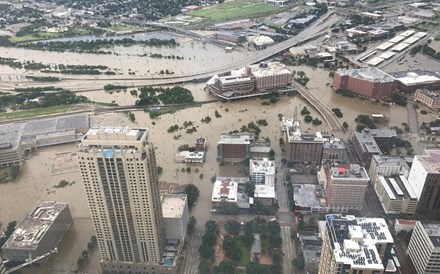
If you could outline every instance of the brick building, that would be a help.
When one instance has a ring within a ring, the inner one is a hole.
[[[341,69],[335,72],[333,83],[333,88],[336,90],[348,90],[354,93],[364,96],[376,99],[380,99],[384,97],[391,97],[392,93],[396,88],[398,83],[392,76],[374,67],[367,67],[369,68],[353,69]]]
[[[220,162],[241,162],[250,159],[250,149],[251,143],[254,139],[254,135],[251,133],[243,133],[239,134],[224,134],[220,135],[220,138],[217,145],[218,151],[218,155],[217,160]]]

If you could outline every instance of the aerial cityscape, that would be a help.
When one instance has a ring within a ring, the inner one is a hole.
[[[440,274],[440,140],[440,38],[440,2],[436,0],[421,1],[391,0],[224,0],[140,1],[4,0],[0,2],[0,274],[91,274],[340,274]]]

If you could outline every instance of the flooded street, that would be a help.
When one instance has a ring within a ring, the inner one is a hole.
[[[91,114],[91,126],[122,126],[145,127],[149,129],[150,138],[156,148],[157,165],[163,167],[163,173],[160,177],[160,181],[182,184],[194,183],[200,190],[200,196],[196,206],[191,210],[191,214],[197,217],[197,230],[202,232],[205,222],[212,218],[210,211],[212,186],[211,176],[248,176],[242,165],[228,166],[219,166],[217,162],[217,143],[220,134],[239,129],[243,126],[261,119],[266,119],[268,126],[261,126],[260,140],[268,136],[277,155],[282,155],[278,140],[282,138],[278,114],[290,117],[294,116],[297,109],[297,118],[303,121],[299,111],[306,105],[313,118],[318,118],[324,122],[321,126],[315,126],[301,122],[302,131],[330,131],[322,118],[301,96],[282,96],[277,104],[262,105],[263,99],[254,99],[229,102],[217,102],[180,110],[175,113],[162,115],[154,119],[150,119],[148,114],[141,111],[133,111],[136,119],[134,123],[130,122],[124,113]],[[75,223],[67,234],[60,248],[60,255],[53,256],[48,265],[41,269],[39,273],[64,273],[75,269],[76,259],[85,248],[93,232],[86,199],[79,171],[58,175],[50,175],[54,153],[77,151],[77,143],[40,149],[29,159],[24,162],[20,178],[16,183],[0,184],[0,220],[4,228],[11,220],[17,220],[43,200],[54,200],[68,202]],[[225,53],[223,48],[215,45],[201,43],[188,38],[179,36],[178,41],[181,45],[177,48],[158,48],[137,46],[115,48],[115,52],[121,55],[101,55],[47,52],[10,48],[0,48],[0,56],[53,64],[98,65],[105,65],[126,75],[132,70],[138,75],[148,75],[157,74],[160,69],[170,69],[176,73],[198,72],[218,67],[240,59],[249,54],[243,51]],[[358,114],[383,114],[391,119],[389,123],[383,127],[398,126],[407,121],[407,108],[395,106],[384,106],[372,100],[344,97],[334,92],[331,87],[332,79],[326,69],[299,66],[289,68],[296,71],[304,71],[310,80],[307,86],[314,95],[331,108],[340,108],[343,114],[341,121],[349,123],[349,133],[338,132],[336,137],[348,139],[356,126],[354,119]],[[208,144],[206,162],[202,164],[184,164],[173,162],[178,146],[185,144],[193,146],[198,137],[206,137]],[[125,92],[107,92],[100,90],[77,93],[97,102],[110,103],[114,102],[120,105],[133,105],[138,98],[130,94],[130,88]],[[196,102],[217,99],[204,91],[205,83],[187,83],[182,86],[191,90]],[[168,134],[167,129],[176,124],[182,128],[185,121],[191,121],[198,130],[190,135],[183,129]],[[137,56],[146,53],[160,53],[165,55],[172,54],[185,57],[184,60],[157,59]],[[95,273],[100,258],[96,251],[85,272]],[[76,183],[62,188],[53,188],[62,179]],[[0,73],[13,73],[17,71],[8,67],[0,66]],[[212,121],[208,124],[202,123],[200,119],[211,116]],[[424,122],[433,118],[431,113],[421,118]],[[182,167],[191,166],[191,173],[181,171]],[[216,109],[222,117],[216,119],[215,114]]]

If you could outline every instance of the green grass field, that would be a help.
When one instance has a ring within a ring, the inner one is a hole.
[[[230,1],[220,4],[207,7],[202,7],[204,8],[193,12],[189,14],[194,17],[203,17],[211,22],[219,22],[229,20],[242,18],[257,17],[265,15],[276,12],[282,9],[275,6],[264,4],[264,0],[238,0],[234,1]]]
[[[0,121],[9,120],[28,118],[40,116],[45,115],[56,114],[70,111],[75,106],[73,105],[60,105],[62,106],[58,106],[43,108],[38,108],[26,110],[16,111],[8,113],[0,113]]]
[[[36,41],[40,40],[44,40],[57,37],[62,35],[62,33],[52,33],[40,32],[37,34],[35,34],[17,37],[13,37],[9,40],[12,42],[18,43],[23,42]]]
[[[241,251],[241,257],[239,261],[236,263],[240,266],[246,266],[250,261],[250,249],[245,246],[241,241],[237,241],[238,245],[239,244]]]

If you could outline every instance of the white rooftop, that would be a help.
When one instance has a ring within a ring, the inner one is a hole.
[[[254,196],[254,198],[272,198],[272,199],[276,198],[276,194],[274,186],[262,185],[255,185]]]
[[[163,195],[161,198],[162,204],[162,210],[163,218],[181,218],[184,212],[186,206],[187,200],[187,195],[185,194],[171,194],[167,195]]]
[[[214,202],[222,202],[220,201],[232,202],[236,203],[237,202],[238,190],[238,183],[227,179],[223,179],[225,180],[218,180],[214,183],[213,187],[212,198],[211,200]]]

